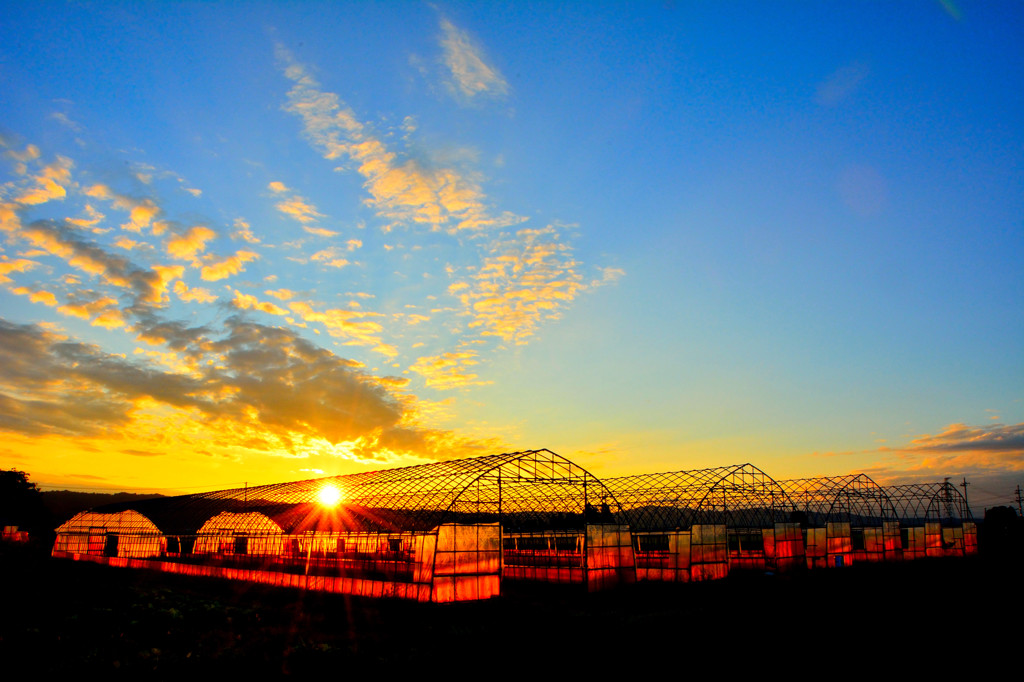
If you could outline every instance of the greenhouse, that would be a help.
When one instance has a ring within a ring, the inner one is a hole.
[[[637,578],[641,580],[686,581],[722,578],[735,568],[786,570],[803,564],[803,548],[799,525],[792,522],[793,506],[785,491],[774,479],[749,463],[708,469],[637,475],[605,479],[605,483],[619,502],[625,519],[632,531]]]
[[[55,555],[59,552],[111,558],[140,558],[159,557],[166,549],[165,538],[157,526],[144,515],[132,510],[125,510],[108,513],[89,511],[79,513],[56,529]]]
[[[480,599],[498,595],[504,582],[527,581],[574,584],[593,590],[636,580],[684,582],[723,578],[735,570],[784,571],[906,558],[967,555],[977,552],[977,533],[964,498],[951,483],[881,487],[864,474],[778,481],[751,464],[600,479],[563,457],[544,448],[355,474],[116,504],[81,513],[58,528],[52,555],[86,561],[350,594],[442,602]]]
[[[424,601],[453,601],[497,595],[501,578],[581,583],[594,589],[634,578],[632,546],[613,497],[598,479],[566,459],[548,450],[533,450],[356,474],[113,505],[59,527],[53,554],[196,575],[208,575],[344,593],[402,597]],[[118,553],[95,551],[101,540]],[[117,557],[139,561],[113,561]]]
[[[809,478],[779,481],[796,507],[794,518],[800,521],[808,567],[845,566],[857,561],[879,561],[898,558],[900,536],[897,514],[884,490],[865,474],[852,474],[846,476]]]
[[[900,521],[902,555],[904,559],[915,559],[924,557],[963,556],[977,553],[977,529],[965,498],[955,486],[947,480],[941,483],[908,484],[886,487],[886,492]]]

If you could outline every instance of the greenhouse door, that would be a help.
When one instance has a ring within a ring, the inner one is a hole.
[[[116,557],[118,553],[118,534],[108,533],[105,538],[104,550],[103,554],[107,557]]]

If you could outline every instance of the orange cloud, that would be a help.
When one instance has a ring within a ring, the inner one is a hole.
[[[355,363],[309,343],[288,330],[235,320],[227,321],[222,337],[215,343],[199,335],[181,336],[184,330],[168,323],[163,332],[171,343],[182,344],[172,353],[137,350],[131,360],[30,325],[15,325],[0,318],[0,431],[9,434],[60,437],[102,437],[113,432],[137,442],[153,442],[148,452],[195,451],[182,445],[201,441],[205,448],[242,448],[270,454],[311,447],[313,451],[342,452],[354,458],[405,456],[440,458],[472,451],[484,443],[417,424],[417,403],[412,396],[400,392],[405,380],[369,375]]]
[[[88,217],[86,218],[65,218],[66,221],[71,224],[81,228],[91,227],[95,225],[105,218],[105,215],[101,213],[88,204],[87,203],[84,209]]]
[[[126,322],[121,311],[116,309],[108,309],[99,314],[91,323],[92,326],[99,326],[108,329],[118,328],[126,326]]]
[[[278,202],[275,206],[280,213],[301,223],[307,223],[314,222],[323,215],[319,213],[313,205],[302,200],[301,197],[296,196],[284,201]]]
[[[201,277],[204,281],[217,281],[231,276],[240,272],[244,271],[244,264],[259,258],[258,254],[250,251],[240,250],[235,255],[219,260],[213,262],[202,268]]]
[[[332,336],[348,339],[350,343],[369,346],[375,351],[392,357],[397,355],[397,349],[390,345],[383,343],[379,335],[383,329],[380,324],[369,319],[383,316],[378,313],[337,309],[329,309],[317,312],[309,303],[297,301],[289,302],[289,308],[307,322],[317,322],[324,325]]]
[[[322,250],[312,255],[311,260],[315,262],[320,262],[326,265],[337,268],[342,268],[346,266],[351,262],[346,259],[341,257],[338,248],[333,247],[328,249]]]
[[[244,310],[258,310],[269,314],[282,316],[287,314],[288,311],[270,302],[261,302],[255,296],[244,294],[236,289],[234,290],[235,296],[232,302],[237,308]]]
[[[70,171],[73,165],[71,160],[62,156],[58,156],[55,162],[48,165],[34,178],[35,186],[27,189],[14,199],[19,203],[25,205],[35,205],[45,203],[52,200],[65,198],[67,194],[66,187],[71,184],[71,176]]]
[[[149,198],[137,198],[119,194],[102,184],[95,184],[83,190],[87,196],[110,201],[115,208],[129,212],[129,221],[121,225],[122,229],[134,232],[140,232],[151,224],[154,218],[162,213],[161,209]]]
[[[885,459],[870,468],[869,474],[881,481],[934,479],[949,476],[995,477],[1011,473],[1018,475],[1024,471],[1024,423],[1011,425],[995,424],[976,426],[958,423],[949,425],[937,435],[923,434],[912,440],[908,445],[900,447],[880,446],[877,451]]]
[[[58,301],[55,295],[49,291],[32,289],[25,287],[18,287],[11,290],[15,294],[28,296],[30,301],[36,303],[41,303],[52,308],[57,305]]]
[[[492,384],[492,381],[480,380],[478,374],[466,371],[466,367],[471,367],[479,363],[478,354],[472,351],[462,351],[460,352],[447,352],[440,355],[421,357],[409,368],[424,377],[427,386],[444,390],[449,389]]]
[[[287,289],[280,289],[276,291],[270,290],[266,290],[264,293],[271,296],[283,301],[287,301],[295,296],[295,292]]]
[[[518,231],[514,238],[496,242],[480,267],[470,269],[472,274],[469,280],[454,282],[448,292],[460,298],[471,328],[479,328],[483,336],[497,336],[508,343],[523,344],[535,333],[543,320],[558,318],[565,307],[586,287],[576,269],[579,264],[571,257],[571,248],[560,241],[557,230],[551,226],[541,229],[526,229]]]
[[[184,270],[184,266],[166,266],[154,265],[152,269],[155,276],[150,282],[150,294],[144,300],[154,303],[158,303],[164,300],[170,282],[183,276]]]
[[[240,239],[248,243],[256,244],[260,243],[260,239],[255,236],[251,230],[250,224],[241,218],[236,218],[233,224],[234,229],[231,235],[233,239]]]
[[[196,287],[192,288],[188,287],[184,281],[179,280],[174,283],[173,290],[180,300],[188,302],[210,303],[217,300],[218,297],[205,288]]]
[[[7,260],[0,261],[0,283],[9,283],[13,281],[8,275],[13,272],[25,272],[31,269],[37,265],[37,262],[25,259]]]
[[[208,242],[216,237],[216,232],[204,226],[194,226],[184,234],[175,236],[167,240],[166,247],[168,255],[178,260],[194,260],[198,254],[204,251]]]
[[[100,297],[73,303],[69,303],[58,308],[58,312],[66,315],[88,320],[98,313],[102,312],[106,309],[117,305],[117,300],[109,297]]]
[[[0,203],[0,230],[9,233],[14,233],[20,230],[21,226],[21,220],[17,213],[19,205],[14,203]]]
[[[318,236],[326,237],[330,237],[335,236],[339,234],[338,232],[318,227],[312,227],[303,225],[303,230],[311,234]]]

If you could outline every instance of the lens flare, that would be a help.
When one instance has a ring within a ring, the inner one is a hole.
[[[326,485],[318,491],[317,498],[321,505],[328,507],[333,507],[338,505],[342,499],[342,495],[339,489],[332,485]]]

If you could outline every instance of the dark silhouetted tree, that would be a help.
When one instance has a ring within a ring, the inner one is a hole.
[[[42,494],[37,488],[35,483],[30,482],[27,473],[13,469],[0,472],[0,526],[17,526],[22,530],[28,530],[30,535],[38,537],[51,531],[50,524],[50,516],[43,502]]]

